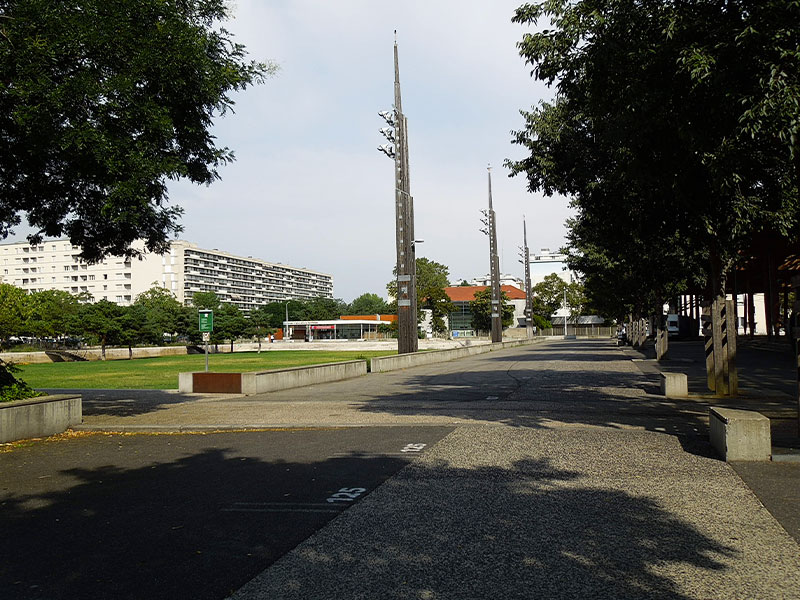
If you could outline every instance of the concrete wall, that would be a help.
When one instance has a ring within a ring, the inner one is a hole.
[[[208,393],[239,393],[251,395],[353,378],[367,374],[367,361],[363,360],[347,361],[283,369],[277,369],[257,372],[233,373],[210,373],[200,372],[179,374],[179,391],[183,393],[203,392]],[[240,377],[240,385],[232,388],[231,379],[234,375]],[[218,385],[214,384],[218,379]]]
[[[31,364],[55,362],[52,357],[43,352],[15,352],[13,353],[0,353],[0,360],[13,362],[19,364]],[[170,346],[166,347],[133,348],[133,358],[150,358],[164,356],[187,355],[187,350],[185,346]],[[129,358],[129,350],[125,348],[106,348],[106,360],[121,360]],[[101,359],[101,350],[96,348],[81,350],[69,350],[68,352],[93,361]]]
[[[367,374],[367,361],[362,360],[340,362],[259,372],[242,373],[242,394],[249,395],[263,393],[359,377]]]
[[[47,436],[63,432],[69,427],[80,424],[82,420],[82,400],[80,396],[68,395],[54,395],[7,403],[0,403],[0,443],[4,443],[27,438]]]
[[[497,344],[488,344],[454,349],[407,354],[403,354],[394,356],[378,357],[371,359],[371,372],[385,372],[418,366],[449,361],[512,347],[533,344],[541,342],[543,338],[536,338],[532,340],[519,340],[502,342]]]

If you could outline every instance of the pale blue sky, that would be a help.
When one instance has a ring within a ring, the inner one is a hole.
[[[234,19],[225,25],[256,59],[271,59],[281,66],[279,75],[236,96],[235,112],[217,121],[215,131],[220,143],[233,149],[238,161],[221,169],[222,180],[207,188],[178,183],[170,186],[171,201],[185,208],[183,238],[206,246],[333,274],[335,295],[349,301],[365,291],[384,295],[394,262],[393,162],[375,149],[383,140],[377,130],[384,125],[376,112],[391,108],[393,100],[393,30],[397,30],[403,103],[409,129],[411,191],[415,199],[416,235],[424,240],[417,253],[447,265],[454,281],[488,273],[488,240],[479,230],[479,210],[487,204],[486,165],[493,164],[493,187],[502,271],[522,276],[522,265],[517,262],[517,246],[522,245],[522,214],[527,214],[530,248],[563,246],[568,211],[566,200],[527,194],[524,178],[509,179],[502,161],[522,156],[523,149],[510,145],[511,131],[523,125],[518,111],[552,95],[550,90],[533,81],[515,46],[526,29],[509,22],[520,0],[403,1],[363,0],[314,1],[234,0]]]

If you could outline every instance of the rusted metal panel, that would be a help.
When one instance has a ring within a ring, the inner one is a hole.
[[[214,373],[197,372],[193,374],[193,391],[196,393],[233,393],[238,394],[242,393],[241,373]]]

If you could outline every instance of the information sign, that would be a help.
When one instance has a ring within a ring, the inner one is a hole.
[[[213,332],[213,310],[199,310],[199,332]]]

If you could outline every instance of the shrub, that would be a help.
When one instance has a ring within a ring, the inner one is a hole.
[[[41,396],[46,394],[33,390],[24,382],[13,375],[21,370],[13,363],[0,360],[0,402],[8,402]]]

